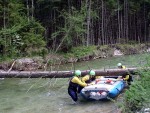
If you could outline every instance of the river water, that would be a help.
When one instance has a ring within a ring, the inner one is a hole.
[[[80,99],[79,103],[75,104],[76,105],[72,104],[72,101],[70,97],[67,92],[68,82],[69,82],[69,78],[45,79],[38,78],[34,79],[28,78],[24,79],[14,78],[10,78],[12,79],[8,79],[0,80],[0,113],[116,113],[118,100],[122,99],[122,94],[117,98],[113,101],[87,101]],[[133,66],[141,66],[145,64],[146,62],[146,58],[150,56],[146,54],[146,55],[127,56],[108,59],[100,59],[87,62],[82,62],[74,64],[69,64],[61,66],[52,67],[51,69],[56,70],[67,70],[80,69],[82,70],[91,68],[95,69],[110,68],[116,68],[116,63],[121,62],[128,66],[132,67]]]

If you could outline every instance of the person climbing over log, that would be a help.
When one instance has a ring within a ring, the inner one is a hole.
[[[96,74],[94,70],[90,70],[89,74],[84,76],[84,77],[81,78],[81,81],[88,84],[92,85],[94,80],[101,78],[101,76],[96,76]],[[80,92],[83,88],[84,87],[80,86],[78,88],[78,93],[80,93]]]
[[[87,86],[87,83],[82,82],[79,78],[81,75],[81,71],[80,70],[76,70],[74,75],[71,79],[69,83],[68,92],[68,93],[71,97],[75,103],[77,102],[78,98],[77,94],[78,86],[84,87]]]
[[[131,74],[129,73],[125,74],[127,73],[122,74],[122,75],[118,77],[118,79],[122,79],[127,82],[128,85],[131,85],[131,83],[133,80]],[[120,63],[117,64],[117,65],[119,69],[126,69],[126,67]]]

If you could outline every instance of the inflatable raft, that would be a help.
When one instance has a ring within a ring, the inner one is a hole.
[[[123,80],[119,80],[112,78],[104,78],[94,81],[93,85],[94,83],[94,85],[87,86],[82,89],[80,93],[83,98],[87,100],[100,100],[104,99],[113,98],[117,96],[124,88],[125,86],[125,82]]]

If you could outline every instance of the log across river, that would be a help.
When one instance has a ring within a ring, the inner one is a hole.
[[[66,78],[70,77],[74,75],[74,71],[0,71],[0,78]],[[138,71],[138,68],[128,68],[126,69],[107,69],[95,70],[96,74],[96,75],[105,76],[118,76],[122,74],[129,73],[134,74],[137,69]],[[90,70],[82,70],[84,71],[80,71],[82,72],[82,76],[83,76],[89,73]]]

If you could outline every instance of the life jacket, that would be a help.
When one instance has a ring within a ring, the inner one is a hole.
[[[76,91],[77,91],[77,89],[79,85],[77,83],[73,83],[72,80],[74,77],[73,76],[70,80],[68,89],[69,88],[70,88]]]
[[[129,79],[127,80],[128,82],[133,81],[132,78],[133,77],[129,74],[123,74],[122,77],[124,78],[128,75],[129,75]],[[126,67],[124,66],[122,66],[122,69],[126,69]]]
[[[123,73],[122,78],[124,78],[128,75],[129,75],[129,79],[126,81],[130,82],[133,81],[132,78],[133,77],[129,74],[124,74]]]
[[[126,69],[126,67],[124,66],[120,67],[123,69]]]

